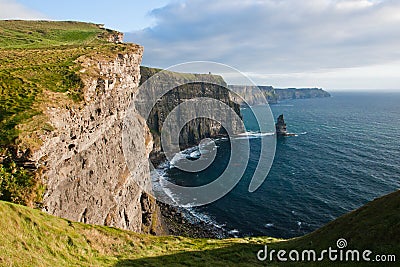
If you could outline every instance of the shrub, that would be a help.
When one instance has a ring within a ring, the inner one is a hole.
[[[16,203],[25,205],[32,206],[40,202],[42,195],[43,190],[43,186],[38,177],[35,173],[29,171],[24,168],[17,165],[14,161],[7,157],[0,165],[0,200],[8,201]]]

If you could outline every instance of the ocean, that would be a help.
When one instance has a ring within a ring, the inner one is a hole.
[[[251,149],[248,167],[240,181],[233,190],[220,199],[208,205],[190,208],[187,213],[223,228],[235,236],[268,236],[289,238],[309,233],[340,216],[378,197],[400,189],[400,93],[367,93],[357,92],[339,93],[332,93],[332,98],[289,100],[270,106],[274,117],[284,114],[289,132],[297,135],[277,138],[276,153],[272,167],[265,181],[257,191],[250,193],[248,187],[254,170],[258,163],[260,138],[271,138],[271,135],[255,134],[249,139]],[[197,173],[188,173],[166,164],[160,170],[166,178],[174,183],[187,186],[195,186],[206,184],[219,176],[223,171],[229,159],[230,147],[229,140],[216,140],[218,154],[213,164],[204,171]],[[254,133],[258,131],[249,109],[243,108],[242,112],[247,131]],[[192,149],[184,153],[193,153],[196,148]]]

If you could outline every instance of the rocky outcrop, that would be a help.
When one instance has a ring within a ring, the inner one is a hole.
[[[287,127],[286,123],[284,119],[284,115],[282,114],[278,117],[277,122],[275,125],[276,130],[276,134],[278,137],[283,136],[296,136],[296,134],[292,133],[288,133],[287,128]]]
[[[55,130],[43,137],[43,146],[33,154],[33,159],[44,169],[43,176],[46,186],[46,191],[43,202],[44,210],[51,214],[72,220],[87,223],[111,226],[136,231],[151,231],[152,217],[155,213],[156,207],[155,201],[144,192],[142,188],[151,189],[151,182],[149,172],[148,157],[152,147],[151,135],[146,125],[146,121],[138,115],[134,119],[129,133],[137,137],[134,143],[130,144],[137,152],[134,160],[137,164],[136,174],[141,179],[134,179],[126,165],[121,142],[121,134],[123,127],[123,119],[131,100],[137,92],[140,78],[140,65],[143,51],[142,47],[135,45],[124,45],[123,53],[116,53],[109,61],[101,57],[83,57],[79,59],[83,68],[81,72],[85,84],[84,93],[84,104],[67,108],[51,108],[46,111]],[[141,180],[141,184],[136,184],[137,180]]]
[[[106,31],[102,32],[98,37],[101,39],[104,39],[111,43],[115,43],[118,44],[123,43],[124,34],[121,32],[120,32],[105,28],[103,24],[97,24],[98,27],[105,30]]]
[[[123,41],[124,34],[119,32],[115,32],[111,31],[107,39],[109,41],[107,42],[116,43],[122,43]]]
[[[162,151],[160,139],[160,134],[165,119],[174,108],[186,100],[201,97],[206,97],[218,100],[225,104],[237,114],[240,116],[240,105],[232,101],[225,82],[221,76],[208,74],[189,74],[169,72],[163,71],[156,81],[149,81],[144,89],[142,98],[147,99],[158,95],[160,91],[172,89],[159,100],[153,108],[147,120],[148,125],[153,135],[154,143],[154,149],[152,153],[152,159],[156,161]],[[198,144],[203,138],[211,138],[227,134],[219,122],[205,118],[198,118],[191,121],[184,126],[180,133],[180,145],[182,148],[192,146]],[[141,67],[141,83],[144,83],[152,76],[162,70],[151,68]],[[195,110],[193,110],[191,116],[196,117]],[[191,82],[195,80],[201,80],[206,82]],[[163,82],[159,84],[161,78]],[[229,121],[228,114],[226,120]],[[230,123],[235,123],[231,120]]]
[[[277,89],[270,86],[258,86],[236,85],[229,85],[229,88],[238,93],[241,97],[236,94],[231,92],[232,98],[235,102],[239,103],[242,105],[247,105],[251,106],[265,103],[265,99],[269,104],[275,104],[280,101],[292,99],[320,98],[326,97],[330,97],[330,94],[322,89],[316,88],[298,88]]]
[[[277,122],[275,125],[276,129],[276,134],[279,136],[286,136],[287,134],[287,128],[286,124],[284,120],[284,115],[282,114],[278,117]]]

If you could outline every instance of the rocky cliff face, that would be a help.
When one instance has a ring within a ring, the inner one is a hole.
[[[235,85],[229,85],[229,87],[236,92],[239,92],[241,96],[245,98],[248,105],[250,106],[264,103],[266,99],[269,104],[274,104],[279,101],[291,99],[321,98],[326,97],[330,97],[330,94],[322,89],[316,88],[298,88],[277,89],[270,86],[257,86]],[[236,95],[231,93],[233,99],[237,102],[243,105],[245,104],[242,98]]]
[[[81,72],[84,78],[85,87],[84,92],[84,103],[76,107],[49,109],[47,113],[55,130],[47,136],[43,136],[43,146],[31,157],[45,169],[43,175],[47,188],[44,198],[43,207],[48,213],[65,218],[86,223],[105,225],[136,231],[150,231],[153,215],[156,208],[153,199],[140,188],[151,188],[148,161],[148,156],[152,148],[152,143],[150,133],[146,125],[146,121],[138,115],[134,119],[135,123],[129,132],[137,137],[135,143],[131,144],[138,151],[134,159],[138,166],[136,175],[140,176],[142,184],[139,186],[134,180],[126,165],[121,142],[121,134],[125,112],[132,98],[137,93],[140,77],[140,65],[142,57],[143,47],[132,45],[123,53],[116,53],[110,60],[84,57],[80,58],[83,68]]]
[[[165,119],[174,108],[186,100],[201,97],[206,97],[215,99],[224,103],[237,114],[240,116],[240,105],[231,100],[229,92],[226,88],[226,84],[221,76],[206,74],[188,74],[167,72],[163,72],[161,78],[163,81],[161,86],[150,80],[150,83],[146,85],[143,97],[144,99],[156,96],[158,92],[167,89],[172,89],[160,99],[153,108],[147,121],[153,135],[154,143],[154,147],[152,155],[153,161],[157,158],[162,150],[160,142],[160,134]],[[187,123],[180,132],[180,146],[183,148],[197,144],[204,138],[211,138],[226,134],[223,128],[219,122],[205,118],[198,118]],[[144,67],[141,67],[141,83],[145,82],[152,76],[161,70]],[[194,80],[202,80],[206,82],[200,82],[190,83]],[[196,117],[195,110],[193,110],[191,116]],[[226,122],[229,120],[227,112]],[[176,86],[183,83],[185,85]],[[233,128],[237,127],[234,124]]]
[[[296,99],[317,98],[330,97],[330,94],[322,89],[318,88],[289,88],[285,89],[276,89],[274,90],[276,95],[278,96],[278,100]]]
[[[287,135],[287,127],[284,119],[284,115],[282,114],[278,117],[277,122],[275,125],[276,129],[276,134],[279,135],[283,135],[283,136]]]
[[[272,86],[257,86],[235,85],[229,85],[229,87],[232,91],[240,93],[240,97],[234,93],[231,92],[231,97],[234,101],[243,105],[245,104],[243,97],[246,101],[247,105],[253,106],[258,104],[265,103],[265,99],[270,104],[277,103],[277,97]]]

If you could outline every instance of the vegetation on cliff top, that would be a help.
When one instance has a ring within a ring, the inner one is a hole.
[[[108,38],[117,33],[95,24],[76,22],[20,21],[4,21],[0,22],[0,176],[1,180],[0,199],[29,204],[39,191],[33,189],[38,186],[33,174],[19,166],[13,167],[18,162],[15,158],[16,150],[34,149],[40,146],[41,140],[39,135],[53,130],[44,112],[49,107],[68,107],[81,102],[84,86],[79,59],[83,56],[93,57],[103,59],[114,56],[120,51],[124,51],[129,45],[109,43]]]
[[[106,227],[82,224],[55,217],[33,209],[5,202],[0,202],[0,265],[5,266],[146,266],[254,266],[270,263],[257,261],[256,253],[266,245],[271,249],[277,250],[281,249],[290,250],[313,249],[320,251],[329,247],[336,248],[336,241],[340,238],[346,238],[349,249],[370,249],[373,253],[372,257],[377,254],[394,255],[400,258],[400,190],[374,201],[359,209],[341,217],[313,233],[302,237],[289,240],[282,240],[265,237],[254,237],[216,240],[212,239],[197,239],[172,236],[152,236]],[[300,265],[315,266],[337,266],[336,262],[304,262]],[[300,266],[299,263],[283,262],[283,266]],[[346,266],[351,266],[361,264],[356,262],[340,264]],[[387,261],[383,266],[396,266]],[[363,266],[375,266],[373,262],[369,265],[364,262]],[[269,265],[280,265],[276,261]]]
[[[0,21],[0,145],[13,145],[20,133],[27,135],[39,130],[50,131],[52,126],[46,124],[45,120],[36,118],[43,114],[43,110],[47,105],[64,104],[72,100],[77,101],[82,99],[83,83],[79,73],[80,65],[76,60],[83,55],[98,54],[102,53],[106,55],[117,49],[118,45],[109,43],[107,39],[113,32],[95,24],[75,22],[20,21]],[[31,122],[34,117],[36,123]]]
[[[141,77],[140,84],[142,84],[154,75],[162,71],[164,71],[164,74],[169,76],[168,77],[174,78],[171,80],[184,81],[188,83],[191,83],[199,80],[199,77],[203,77],[207,76],[210,77],[210,81],[216,84],[222,85],[226,85],[226,83],[223,78],[222,76],[213,74],[205,74],[189,73],[175,72],[167,70],[156,68],[155,68],[143,66],[140,67]]]

